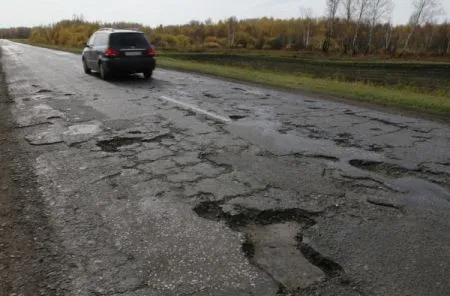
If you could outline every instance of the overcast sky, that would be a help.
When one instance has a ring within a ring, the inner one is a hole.
[[[137,22],[152,26],[172,24],[182,24],[194,19],[201,20],[211,18],[215,21],[234,15],[239,18],[251,18],[265,16],[270,16],[278,18],[299,17],[300,7],[312,7],[315,16],[322,16],[325,11],[325,0],[6,0],[2,0],[0,6],[0,27],[21,26],[30,26],[53,23],[65,18],[70,18],[75,14],[84,16],[87,20],[112,21],[126,21]],[[411,10],[410,0],[392,0],[395,4],[393,15],[393,23],[407,23]],[[450,16],[450,0],[441,0],[447,16]],[[447,18],[442,16],[441,20]]]

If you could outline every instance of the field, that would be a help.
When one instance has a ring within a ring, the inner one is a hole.
[[[197,72],[238,80],[295,90],[306,91],[321,94],[331,95],[340,98],[377,104],[394,108],[443,116],[448,119],[450,115],[450,61],[443,59],[438,59],[422,61],[412,60],[369,58],[361,57],[349,58],[349,57],[310,55],[302,53],[277,51],[237,51],[187,52],[164,51],[160,52],[158,58],[158,66]],[[82,52],[79,48],[63,48],[56,46],[43,45],[46,47],[69,51],[76,53]],[[26,39],[20,42],[31,44]]]

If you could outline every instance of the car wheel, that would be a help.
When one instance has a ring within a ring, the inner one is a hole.
[[[106,80],[108,80],[110,78],[110,74],[109,71],[106,66],[102,63],[99,65],[100,75],[101,79]]]
[[[83,64],[84,72],[87,74],[91,74],[91,69],[89,68],[88,67],[86,63],[85,59],[83,59]]]
[[[144,77],[145,80],[149,80],[152,76],[152,72],[154,71],[148,71],[143,73]]]

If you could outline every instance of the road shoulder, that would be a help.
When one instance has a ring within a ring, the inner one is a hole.
[[[54,265],[58,256],[53,250],[55,245],[51,237],[51,230],[37,186],[36,179],[32,165],[32,154],[25,149],[23,140],[16,135],[13,118],[10,110],[13,102],[8,95],[4,74],[1,69],[1,51],[0,53],[0,179],[0,295],[51,295],[56,293],[59,280],[55,278],[62,273]]]

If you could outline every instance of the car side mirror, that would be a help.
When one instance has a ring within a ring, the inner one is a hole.
[[[86,47],[90,48],[91,46],[85,42],[83,43],[84,47]]]

